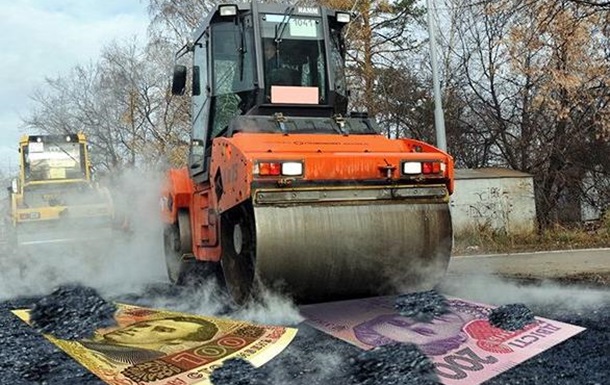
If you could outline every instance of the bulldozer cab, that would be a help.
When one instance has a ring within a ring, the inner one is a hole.
[[[11,187],[11,198],[10,215],[13,227],[13,245],[25,253],[38,252],[38,248],[68,243],[77,244],[86,240],[98,240],[105,242],[110,238],[114,213],[111,198],[108,191],[93,184],[86,137],[81,133],[60,135],[23,135],[19,142],[20,162],[20,171],[18,180]]]
[[[282,132],[287,128],[273,120],[273,116],[312,117],[330,118],[337,115],[345,115],[347,107],[347,93],[344,72],[344,48],[342,30],[350,18],[348,13],[316,7],[301,7],[278,4],[259,4],[255,3],[217,5],[194,36],[194,40],[176,54],[178,60],[187,53],[192,54],[191,84],[192,102],[192,126],[189,168],[191,176],[197,182],[207,181],[212,139],[221,136],[231,136],[235,131],[266,132]],[[186,91],[187,67],[178,64],[174,69],[173,94],[182,94]],[[238,121],[237,116],[245,117]]]
[[[20,142],[21,165],[21,181],[23,186],[35,184],[69,181],[89,181],[89,172],[86,157],[86,144],[84,139],[77,134],[71,135],[33,135],[24,137]]]
[[[84,201],[88,203],[100,200],[95,194],[82,194],[82,191],[89,191],[91,186],[91,175],[86,137],[82,134],[69,134],[67,135],[26,135],[21,138],[19,146],[20,158],[20,171],[19,178],[15,180],[11,188],[15,201],[15,208],[59,206],[66,200],[74,204]]]

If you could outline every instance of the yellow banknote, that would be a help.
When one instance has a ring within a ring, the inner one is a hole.
[[[60,339],[50,335],[44,336],[108,384],[119,385],[171,385],[210,384],[209,377],[213,370],[220,366],[224,360],[231,358],[243,358],[257,367],[269,361],[287,347],[297,333],[296,329],[277,326],[266,326],[221,318],[198,316],[182,313],[117,304],[116,326],[97,330],[92,338],[75,341]],[[29,324],[29,310],[13,310],[14,314]]]

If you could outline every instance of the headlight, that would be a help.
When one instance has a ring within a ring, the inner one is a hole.
[[[286,162],[282,163],[282,175],[289,176],[299,176],[303,174],[303,164],[300,162]]]
[[[303,163],[296,161],[259,161],[254,163],[253,172],[255,175],[266,176],[303,176]]]
[[[339,12],[336,13],[336,18],[337,22],[342,23],[349,23],[351,19],[351,17],[349,13]]]
[[[422,173],[422,166],[421,162],[404,162],[402,168],[402,170],[403,174],[408,175],[417,175]]]
[[[223,5],[219,7],[219,14],[224,17],[227,16],[233,16],[237,15],[237,6],[235,5]]]

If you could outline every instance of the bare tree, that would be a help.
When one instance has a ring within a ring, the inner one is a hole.
[[[184,162],[177,159],[177,149],[184,149],[188,142],[188,108],[182,100],[173,97],[169,91],[168,73],[171,67],[171,54],[163,47],[150,45],[142,50],[135,41],[125,45],[114,43],[104,48],[100,59],[97,63],[76,66],[66,75],[47,79],[45,88],[37,91],[32,97],[37,107],[24,119],[28,127],[50,133],[86,132],[93,147],[94,163],[100,169],[112,170],[128,166],[153,165],[165,156],[172,162]]]
[[[409,66],[404,65],[407,52],[415,50],[423,43],[414,37],[413,29],[417,27],[417,20],[422,14],[422,10],[415,5],[415,1],[410,0],[392,3],[386,1],[366,0],[327,0],[320,2],[325,6],[352,12],[355,18],[347,28],[345,34],[348,55],[347,60],[349,80],[352,98],[351,103],[353,108],[357,110],[367,110],[371,115],[378,116],[384,113],[384,104],[387,108],[387,101],[379,97],[379,93],[385,91],[384,87],[379,84],[380,79],[395,69],[400,72],[409,71]],[[391,122],[390,117],[379,119],[383,129],[389,136],[395,129],[390,126],[385,127],[385,122]],[[389,94],[385,98],[393,98]]]
[[[199,25],[208,13],[218,1],[204,0],[149,0],[148,10],[151,20],[149,27],[151,34],[157,38],[164,37],[168,40],[177,43],[184,42],[190,39],[193,32]]]
[[[485,148],[485,164],[503,166],[532,173],[536,180],[536,194],[541,225],[560,217],[565,208],[562,202],[584,198],[582,187],[585,176],[596,173],[598,179],[603,166],[593,156],[583,158],[582,154],[594,154],[609,149],[599,138],[607,137],[609,120],[607,79],[610,75],[607,57],[602,47],[607,46],[607,37],[598,26],[603,24],[604,14],[577,2],[546,0],[531,1],[506,0],[481,2],[465,1],[452,2],[459,44],[448,48],[455,57],[453,71],[460,95],[467,103],[460,119],[467,125],[477,126],[480,130],[481,145]]]

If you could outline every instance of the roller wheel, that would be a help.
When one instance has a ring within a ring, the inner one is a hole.
[[[164,246],[166,262],[166,266],[169,279],[173,284],[181,285],[185,283],[185,279],[188,272],[189,262],[194,260],[188,255],[192,253],[192,239],[190,221],[188,211],[179,211],[177,223],[166,227],[164,230]]]
[[[192,254],[192,236],[189,216],[188,211],[183,210],[178,213],[178,218],[177,223],[166,227],[164,230],[164,245],[167,271],[170,282],[177,285],[198,285],[209,279],[217,279],[221,280],[218,263],[199,261],[194,258]]]
[[[222,253],[221,264],[227,289],[232,298],[237,304],[241,305],[247,302],[255,296],[257,286],[255,278],[255,253],[256,247],[255,240],[253,210],[249,204],[243,204],[238,207],[224,214],[221,219],[222,235],[221,233]]]

